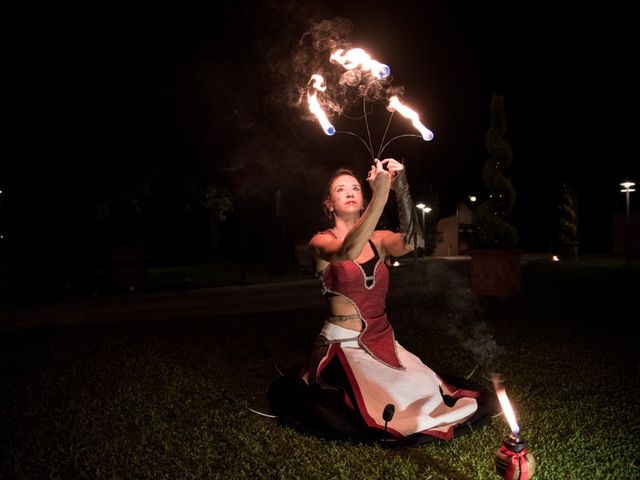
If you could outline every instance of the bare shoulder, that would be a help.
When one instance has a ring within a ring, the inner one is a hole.
[[[322,271],[334,258],[337,251],[339,250],[341,242],[337,238],[335,234],[330,230],[319,232],[312,237],[309,242],[308,245],[315,262],[315,266],[316,272]]]
[[[380,239],[378,240],[382,240],[395,233],[390,230],[375,230],[373,233],[373,237],[374,241]]]
[[[377,230],[373,232],[372,238],[373,240],[376,245],[383,245],[388,239],[394,235],[394,234],[395,233],[390,230]]]
[[[384,255],[386,255],[385,244],[385,240],[391,236],[394,232],[387,230],[375,230],[372,235],[372,239],[378,251]]]
[[[336,240],[335,236],[330,230],[326,230],[317,233],[309,240],[308,245],[311,247],[319,247],[327,244]]]
[[[381,247],[380,249],[384,254],[386,256],[391,255],[389,256],[399,257],[404,255],[411,249],[407,249],[400,233],[389,230],[378,230],[374,232],[375,243]]]

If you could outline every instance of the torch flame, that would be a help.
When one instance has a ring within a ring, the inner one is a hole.
[[[520,436],[519,435],[520,429],[517,423],[514,412],[507,396],[505,388],[503,387],[499,376],[494,376],[493,381],[494,386],[498,399],[511,430],[516,437]]]
[[[318,101],[317,96],[318,91],[324,92],[327,88],[322,76],[318,74],[313,74],[309,82],[310,87],[307,93],[307,96],[310,112],[314,114],[320,122],[321,126],[327,135],[334,135],[336,131],[335,127],[330,123],[325,113],[322,109]]]
[[[413,125],[421,134],[424,140],[428,141],[432,140],[434,136],[432,132],[428,129],[420,122],[418,114],[414,111],[401,103],[397,96],[393,95],[389,100],[388,110],[392,111],[395,110],[405,117],[411,119]]]
[[[363,49],[357,48],[346,51],[343,49],[339,49],[331,54],[330,61],[336,63],[340,63],[345,69],[350,70],[354,69],[360,66],[363,71],[369,71],[380,80],[387,78],[390,74],[390,68],[386,65],[379,62],[373,59]]]
[[[323,92],[327,89],[324,79],[321,75],[317,74],[313,74],[309,81],[309,85],[313,80],[313,85],[310,85],[314,88],[319,91]]]

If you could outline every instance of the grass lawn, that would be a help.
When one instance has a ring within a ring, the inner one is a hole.
[[[325,315],[322,309],[311,308],[290,312],[172,321],[116,323],[108,325],[30,329],[0,333],[0,478],[162,478],[439,479],[494,479],[494,456],[509,428],[502,417],[495,417],[491,425],[454,441],[397,449],[328,441],[303,435],[245,408],[267,412],[266,390],[278,374],[275,365],[285,370],[305,360]],[[413,273],[421,281],[389,298],[388,312],[399,341],[435,370],[465,376],[477,367],[471,379],[488,386],[489,372],[500,372],[537,465],[535,479],[640,479],[640,366],[636,328],[639,267],[626,269],[620,259],[588,258],[566,263],[533,262],[523,266],[523,291],[513,298],[476,300],[467,292],[466,276],[460,268],[426,263]]]

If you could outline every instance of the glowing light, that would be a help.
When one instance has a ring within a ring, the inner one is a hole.
[[[472,203],[477,201],[477,197],[472,195],[468,197],[470,201],[471,203],[472,201]]]
[[[313,74],[309,80],[309,84],[313,83],[312,87],[319,91],[323,91],[322,92],[326,91],[327,86],[326,85],[324,79],[321,75],[317,74]]]
[[[620,186],[624,188],[621,191],[622,193],[635,192],[635,190],[636,189],[630,188],[635,186],[635,183],[633,182],[628,181],[620,183]]]
[[[499,381],[494,380],[494,386],[499,401],[510,428],[514,435],[517,437],[519,436],[520,429],[517,423],[514,412],[509,401],[508,397],[504,388]]]
[[[394,267],[398,267],[400,265],[399,261],[396,260],[393,264]]]
[[[307,94],[307,98],[310,112],[314,114],[320,123],[323,129],[327,135],[334,135],[336,131],[335,127],[330,123],[325,113],[322,109],[317,98],[317,92],[320,91],[322,92],[326,90],[326,85],[322,76],[318,74],[314,74],[309,81],[310,86]]]
[[[389,100],[389,104],[387,108],[390,111],[398,111],[402,115],[407,118],[411,119],[413,125],[420,133],[425,141],[431,141],[434,137],[433,133],[428,129],[420,122],[418,114],[414,111],[401,103],[397,96],[393,95]]]
[[[559,257],[555,255],[553,256],[552,257],[552,261],[557,262],[559,261]]]
[[[357,48],[346,51],[343,49],[339,49],[333,52],[330,58],[331,62],[341,64],[345,69],[350,70],[360,67],[364,71],[371,71],[371,73],[379,79],[387,78],[390,74],[390,68],[386,65],[379,62],[373,59],[363,49]]]

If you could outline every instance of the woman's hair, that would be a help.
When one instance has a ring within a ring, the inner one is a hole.
[[[330,178],[327,184],[325,194],[325,198],[322,205],[325,213],[331,220],[332,214],[329,208],[331,196],[331,188],[334,181],[340,176],[347,175],[355,178],[361,186],[361,183],[358,178],[352,170],[345,168],[338,168],[333,174]],[[363,207],[367,205],[363,198]]]
[[[331,188],[334,181],[339,177],[344,175],[348,175],[354,177],[357,181],[357,177],[352,170],[345,168],[340,168],[336,170],[329,180],[326,187],[326,197],[330,199],[331,193]],[[360,184],[359,180],[358,181]]]

